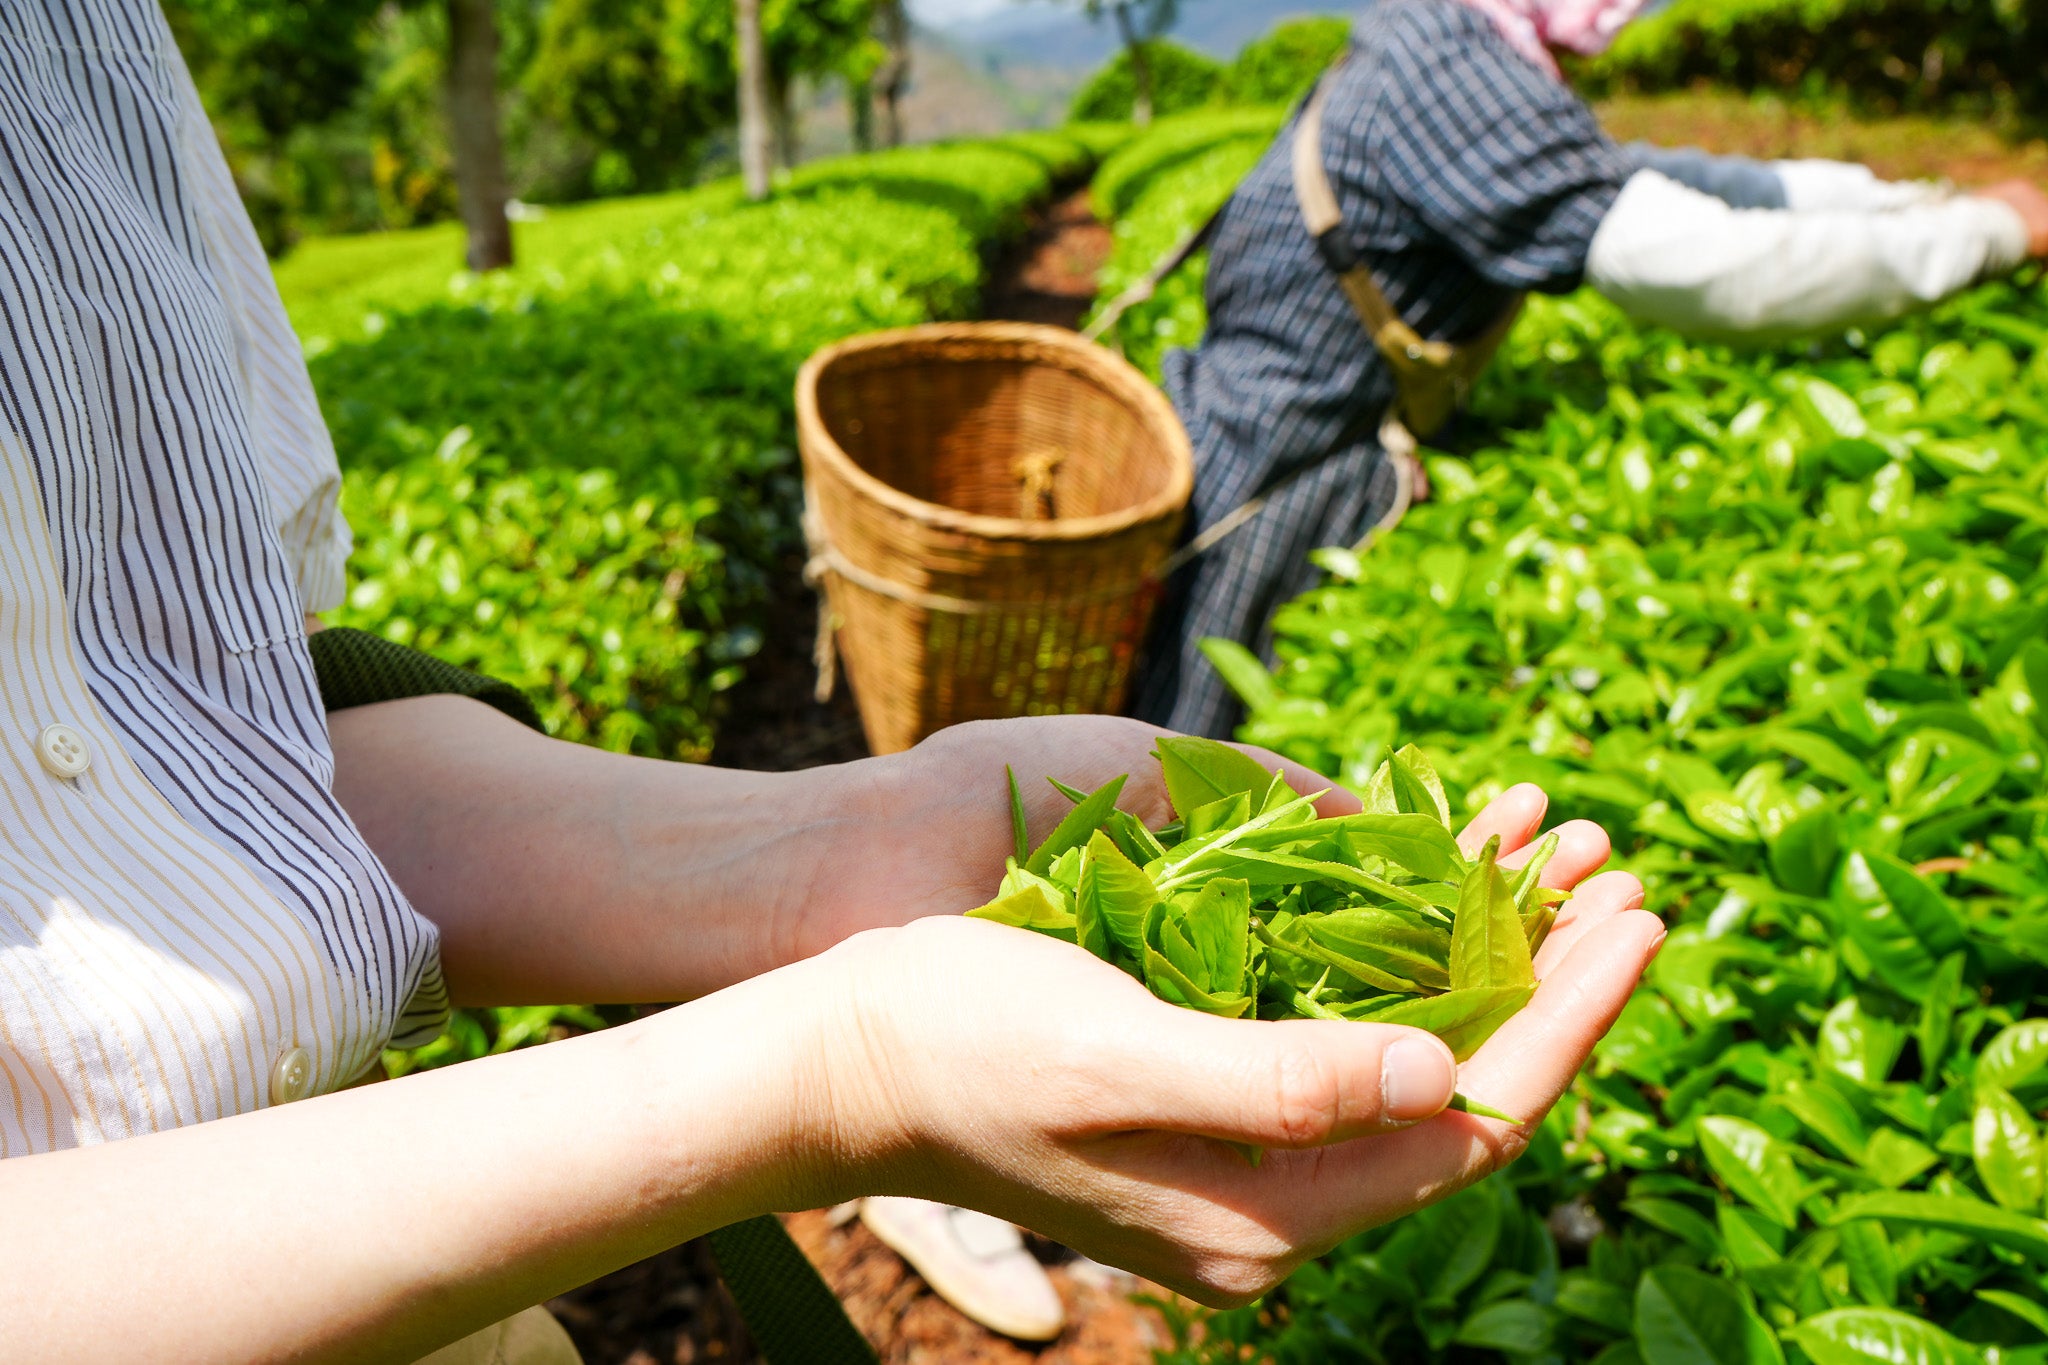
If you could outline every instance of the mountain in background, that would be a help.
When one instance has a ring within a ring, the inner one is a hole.
[[[1016,3],[984,18],[936,27],[919,24],[914,28],[911,83],[903,107],[906,129],[912,141],[981,136],[1056,125],[1085,79],[1112,57],[1119,46],[1110,25],[1091,25],[1073,9],[1040,1]],[[1246,44],[1288,18],[1357,12],[1363,0],[1325,4],[1315,0],[1183,0],[1181,19],[1171,38],[1227,62]],[[802,140],[805,157],[839,154],[851,149],[851,131],[843,87],[836,81],[815,92],[804,115]]]
[[[1073,9],[1041,3],[1021,3],[1010,9],[938,30],[939,37],[962,52],[994,60],[997,64],[1059,69],[1085,73],[1110,60],[1119,45],[1111,24],[1090,24]],[[1361,6],[1358,0],[1342,3],[1313,0],[1184,0],[1179,23],[1170,38],[1224,61],[1234,57],[1243,46],[1286,19],[1314,15],[1353,15]]]

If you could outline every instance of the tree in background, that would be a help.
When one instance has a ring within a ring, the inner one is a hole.
[[[1135,94],[1131,118],[1140,127],[1149,126],[1156,109],[1154,73],[1149,45],[1169,31],[1178,19],[1179,0],[1081,0],[1083,11],[1091,21],[1099,22],[1106,13],[1114,21],[1128,61]]]
[[[771,95],[760,0],[735,0],[735,28],[737,37],[738,109],[739,146],[743,180],[748,198],[757,202],[766,198],[770,191],[773,132],[770,122]]]
[[[510,266],[514,256],[507,204],[509,200],[498,101],[499,37],[493,0],[447,0],[449,42],[446,87],[447,110],[460,207],[467,235],[466,265],[480,273]]]
[[[1335,16],[1285,21],[1265,36],[1245,46],[1223,77],[1218,95],[1227,103],[1246,105],[1285,104],[1302,96],[1315,84],[1321,73],[1341,57],[1348,45],[1351,28],[1349,21]]]
[[[886,54],[872,79],[872,88],[881,105],[880,137],[884,146],[895,147],[903,144],[904,134],[900,103],[908,84],[911,67],[911,29],[903,0],[875,0],[876,33]]]
[[[1204,55],[1168,41],[1154,40],[1142,44],[1143,69],[1149,74],[1151,107],[1146,115],[1165,116],[1208,105],[1216,99],[1224,74],[1223,66]],[[1138,76],[1139,66],[1130,52],[1121,52],[1089,80],[1076,95],[1069,108],[1069,119],[1077,122],[1138,121],[1144,98]]]
[[[279,250],[291,240],[290,207],[298,192],[286,147],[296,129],[329,121],[350,107],[365,87],[368,50],[367,26],[380,0],[326,0],[314,6],[284,0],[166,0],[166,15],[228,150],[251,215],[268,249]]]

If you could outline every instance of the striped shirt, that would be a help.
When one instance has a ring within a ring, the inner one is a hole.
[[[110,1140],[242,1112],[342,1085],[364,1072],[383,1046],[431,1037],[446,1019],[435,930],[406,903],[331,794],[333,757],[304,637],[303,614],[338,604],[350,539],[337,509],[337,463],[261,250],[155,0],[7,0],[0,8],[0,1158]]]
[[[1395,392],[1392,378],[1304,226],[1292,183],[1292,121],[1225,208],[1212,244],[1207,287],[1210,327],[1200,348],[1168,355],[1165,384],[1197,452],[1192,530],[1204,530],[1261,490],[1306,467],[1255,519],[1178,576],[1164,602],[1133,706],[1142,718],[1191,733],[1227,736],[1240,708],[1197,647],[1211,635],[1266,647],[1270,614],[1314,583],[1313,549],[1356,543],[1391,507],[1396,483],[1375,436]],[[1453,0],[1378,0],[1358,22],[1351,59],[1334,74],[1324,121],[1323,160],[1345,216],[1342,230],[1372,268],[1390,304],[1425,338],[1461,341],[1485,332],[1518,293],[1577,288],[1596,230],[1637,165],[1566,86],[1516,52],[1482,12]]]

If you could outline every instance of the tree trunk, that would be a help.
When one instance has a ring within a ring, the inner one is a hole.
[[[881,138],[884,145],[894,147],[902,145],[904,137],[900,103],[908,81],[911,66],[910,27],[902,0],[880,0],[877,11],[879,34],[888,54],[873,79],[882,103]]]
[[[472,271],[483,272],[507,267],[513,262],[513,244],[506,208],[508,191],[499,121],[496,84],[499,42],[492,0],[447,0],[450,40],[446,93],[451,143],[461,213],[467,232],[467,264]]]
[[[770,85],[770,119],[776,163],[785,170],[793,170],[801,158],[801,148],[799,120],[794,108],[793,89],[794,81],[787,81],[777,78],[771,72]]]
[[[748,198],[756,202],[766,199],[771,189],[773,147],[766,56],[761,21],[760,0],[735,0],[739,73],[739,136],[742,173]]]
[[[852,138],[855,150],[860,153],[872,152],[876,145],[873,83],[871,79],[848,80],[847,89]]]
[[[1148,127],[1153,120],[1154,106],[1153,77],[1144,43],[1137,35],[1131,17],[1128,3],[1118,3],[1114,9],[1120,33],[1127,49],[1134,85],[1133,123],[1140,128]]]

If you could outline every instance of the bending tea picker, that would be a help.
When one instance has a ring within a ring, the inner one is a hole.
[[[1643,8],[1641,0],[1378,0],[1359,19],[1351,45],[1215,219],[1175,253],[1208,247],[1208,332],[1198,347],[1166,356],[1165,387],[1193,442],[1197,473],[1187,535],[1195,553],[1168,586],[1136,685],[1133,714],[1187,734],[1228,735],[1240,709],[1200,648],[1212,636],[1266,650],[1271,612],[1315,582],[1312,551],[1353,545],[1396,522],[1414,484],[1405,455],[1447,423],[1508,332],[1525,294],[1594,287],[1637,318],[1703,337],[1766,341],[1891,318],[2048,253],[2048,196],[2022,182],[1964,194],[1943,185],[1885,183],[1860,166],[1812,161],[1765,163],[1614,142],[1560,76],[1554,51],[1598,52]]]

